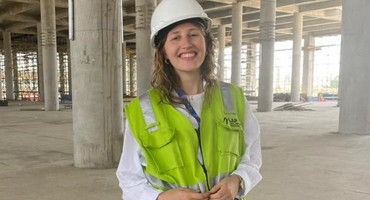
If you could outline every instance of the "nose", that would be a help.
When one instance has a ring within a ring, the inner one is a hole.
[[[188,37],[183,37],[182,42],[181,41],[182,48],[186,48],[184,49],[192,47],[192,41],[190,36],[186,36]]]

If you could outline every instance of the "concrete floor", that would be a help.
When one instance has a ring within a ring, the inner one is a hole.
[[[263,166],[261,171],[264,179],[248,196],[249,200],[361,200],[370,199],[370,135],[341,135],[337,133],[339,108],[335,107],[335,102],[316,102],[306,107],[315,111],[285,111],[265,113],[255,113],[261,124],[263,156]],[[0,107],[0,200],[63,200],[67,199],[72,200],[116,200],[120,199],[121,193],[115,175],[115,169],[96,170],[86,169],[80,169],[73,167],[73,148],[72,115],[71,109],[65,109],[61,106],[62,110],[58,112],[29,111],[20,111],[24,109],[42,108],[41,103],[19,102],[13,102],[7,107]],[[252,107],[256,109],[256,104],[252,102]],[[273,103],[275,107],[283,103]]]

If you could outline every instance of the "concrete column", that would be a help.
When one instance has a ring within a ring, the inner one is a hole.
[[[40,0],[41,20],[41,32],[42,44],[43,70],[44,79],[45,105],[45,111],[55,111],[59,110],[58,88],[57,71],[57,61],[56,32],[55,9],[55,0]]]
[[[308,99],[308,97],[312,97],[313,79],[314,61],[314,47],[314,39],[315,38],[310,35],[306,35],[305,37],[304,35],[304,53],[303,68],[302,87],[302,92]]]
[[[273,94],[273,77],[274,55],[275,29],[276,15],[276,0],[261,0],[260,25],[261,59],[259,74],[259,79],[258,102],[258,106],[257,110],[260,112],[269,112],[272,110]]]
[[[301,43],[302,39],[303,23],[303,15],[300,13],[294,13],[294,17],[293,38],[293,49],[292,66],[291,87],[291,101],[294,102],[299,102],[300,100],[300,83],[301,63],[301,47],[302,49]]]
[[[40,101],[43,102],[45,101],[44,92],[44,83],[43,68],[43,64],[42,47],[41,28],[41,23],[37,23],[37,44],[38,48],[37,55],[37,62],[38,68],[37,66],[38,76],[38,86]]]
[[[122,43],[121,39],[122,35],[120,0],[103,0],[97,1],[81,0],[75,2],[75,40],[71,41],[71,56],[73,87],[73,120],[74,142],[74,166],[82,168],[111,168],[118,165],[122,149],[123,135],[122,69]]]
[[[256,43],[248,43],[247,46],[247,61],[246,72],[247,70],[246,77],[246,90],[250,95],[254,95],[255,94],[256,80]]]
[[[126,42],[123,42],[122,47],[122,84],[123,96],[126,96]]]
[[[370,134],[370,70],[369,66],[370,60],[370,33],[370,27],[367,20],[363,19],[370,19],[370,5],[368,0],[359,0],[355,1],[347,0],[343,0],[342,30],[341,57],[339,95],[340,93],[340,103],[339,132],[343,134]]]
[[[235,2],[237,3],[233,3],[232,8],[232,66],[231,79],[231,83],[236,84],[234,85],[240,86],[241,72],[241,56],[242,36],[242,2]]]
[[[13,50],[13,67],[14,83],[14,92],[15,100],[18,100],[19,96],[19,84],[18,77],[19,79],[18,71],[17,54],[16,50]]]
[[[9,32],[3,32],[3,40],[4,50],[5,68],[5,72],[6,92],[6,99],[9,100],[14,100],[14,96],[13,77],[13,62],[11,44],[11,33]]]
[[[60,88],[57,90],[62,94],[66,93],[65,92],[65,83],[64,74],[65,70],[64,59],[64,54],[63,52],[59,52],[59,80]]]
[[[70,45],[70,41],[71,40],[67,39],[67,48],[68,64],[68,85],[69,93],[67,94],[72,95],[72,73],[71,66],[72,68],[71,63],[71,58]]]
[[[136,44],[137,80],[137,95],[142,94],[152,87],[150,85],[151,76],[153,69],[153,60],[154,52],[150,42],[150,20],[156,4],[156,0],[135,0],[136,12]]]
[[[217,76],[220,81],[224,81],[224,60],[225,52],[224,54],[225,44],[225,25],[219,25],[218,28],[218,65]]]
[[[134,59],[134,55],[132,54],[129,55],[130,71],[130,96],[134,96],[135,95],[134,86],[134,61],[135,63]]]

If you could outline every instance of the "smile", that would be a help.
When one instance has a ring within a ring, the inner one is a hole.
[[[194,53],[182,53],[182,55],[181,53],[179,57],[182,58],[191,58],[196,56],[196,54]]]

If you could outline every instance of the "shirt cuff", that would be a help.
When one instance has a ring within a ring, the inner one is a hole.
[[[236,197],[238,199],[242,198],[246,196],[248,192],[250,192],[254,186],[262,180],[262,177],[259,171],[249,166],[247,170],[236,170],[230,175],[234,175],[234,174],[239,176],[243,179],[244,189],[244,190],[240,188]]]

